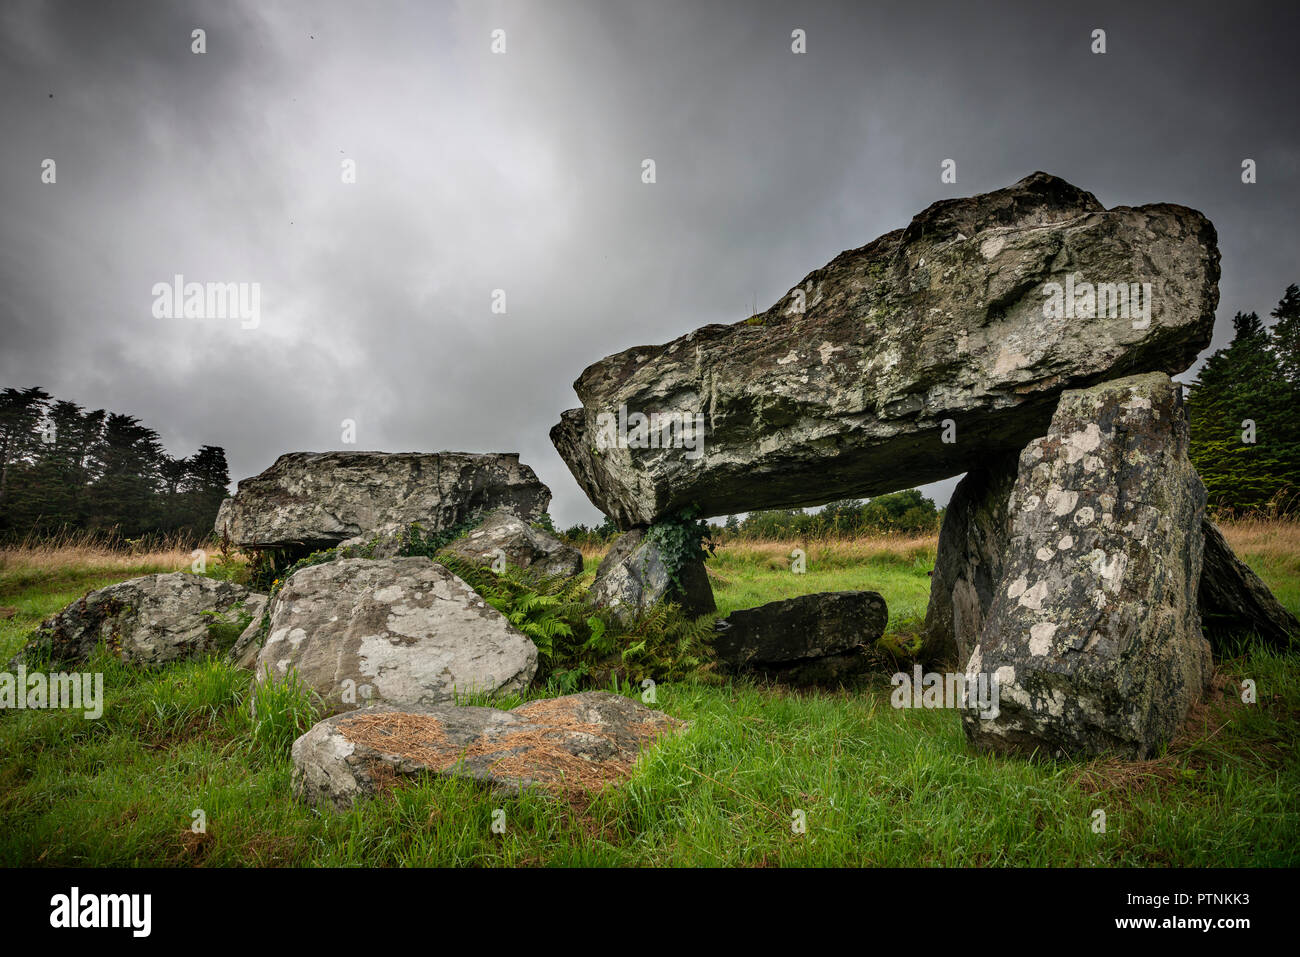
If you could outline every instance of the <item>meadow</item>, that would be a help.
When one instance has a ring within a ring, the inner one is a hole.
[[[104,717],[88,721],[77,711],[0,712],[0,865],[325,866],[451,865],[740,866],[1293,866],[1300,858],[1300,655],[1272,651],[1249,638],[1224,644],[1215,689],[1164,754],[1150,761],[1025,761],[971,753],[955,711],[894,709],[885,672],[836,690],[798,691],[754,680],[659,683],[656,706],[692,725],[646,752],[629,780],[596,794],[498,796],[462,780],[429,779],[337,813],[316,811],[291,799],[289,744],[313,720],[301,698],[272,691],[250,717],[248,675],[214,660],[140,673],[104,656],[81,669],[105,674]],[[935,548],[934,537],[866,537],[844,541],[730,542],[708,564],[720,613],[798,594],[867,587],[886,596],[893,635],[914,635],[924,615]],[[190,568],[188,548],[102,550],[84,542],[0,549],[0,660],[7,661],[38,621],[94,588],[143,574]],[[1300,526],[1276,521],[1230,523],[1224,534],[1293,612],[1300,611]],[[242,558],[211,556],[208,574],[240,577]],[[1248,677],[1258,686],[1257,704],[1242,704],[1237,686]],[[798,547],[806,556],[806,572],[791,572],[791,553]],[[505,834],[491,829],[495,809],[505,810]],[[638,693],[614,678],[608,690]],[[588,575],[600,556],[588,549]]]

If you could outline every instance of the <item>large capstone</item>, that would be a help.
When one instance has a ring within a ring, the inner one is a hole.
[[[1113,753],[1130,758],[1148,758],[1172,737],[1211,678],[1211,650],[1201,631],[1196,597],[1201,568],[1205,490],[1187,458],[1187,428],[1180,387],[1163,374],[1146,374],[1064,393],[1046,436],[1029,444],[1021,455],[1019,475],[1009,501],[1013,530],[985,627],[966,669],[967,691],[973,701],[983,688],[996,688],[996,709],[967,709],[963,716],[968,738],[979,748],[1002,752],[1081,755]]]
[[[817,504],[911,487],[966,471],[991,452],[1014,451],[1044,433],[1062,390],[1142,371],[1182,372],[1209,343],[1218,299],[1219,256],[1214,228],[1199,211],[1167,204],[1107,209],[1092,195],[1048,174],[1036,173],[1003,190],[934,204],[902,228],[840,256],[807,276],[768,311],[735,324],[706,326],[664,345],[635,347],[589,366],[574,384],[583,407],[565,412],[550,438],[591,501],[622,528],[648,525],[695,505],[702,516]]]
[[[635,529],[618,536],[599,565],[588,598],[595,607],[610,609],[621,621],[630,622],[662,602],[676,603],[687,615],[698,616],[715,611],[716,606],[703,558],[687,558],[677,569],[653,535],[642,529]]]
[[[683,728],[684,723],[631,699],[606,692],[587,692],[558,698],[536,700],[507,711],[479,706],[443,706],[413,713],[379,705],[324,720],[293,742],[293,787],[299,799],[329,808],[345,809],[383,789],[424,776],[465,777],[500,791],[515,793],[532,786],[565,792],[598,790],[627,778],[640,752],[660,736]]]
[[[871,591],[843,591],[807,595],[771,602],[754,608],[735,611],[716,623],[714,645],[720,670],[728,672],[752,672],[793,684],[832,684],[869,668],[875,643],[883,634],[889,617],[883,596]]]
[[[504,506],[529,521],[539,519],[550,502],[550,492],[529,467],[520,463],[517,453],[423,453],[329,452],[284,454],[262,474],[239,481],[236,495],[223,503],[216,519],[216,533],[245,548],[311,550],[393,534],[417,523],[426,535],[449,529],[481,514]]]
[[[258,681],[286,678],[291,671],[334,712],[372,704],[420,708],[450,702],[459,694],[521,692],[529,686],[537,668],[537,646],[458,577],[423,556],[377,560],[348,558],[305,567],[291,575],[271,602],[269,632],[255,662]]]
[[[266,599],[235,583],[183,572],[174,572],[131,579],[91,592],[41,623],[21,653],[19,658],[65,666],[85,661],[101,643],[126,663],[152,666],[228,652],[239,634],[241,625],[260,615]]]

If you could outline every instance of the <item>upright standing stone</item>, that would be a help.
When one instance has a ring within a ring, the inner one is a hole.
[[[1187,458],[1187,428],[1180,387],[1163,374],[1147,373],[1064,394],[1046,436],[1029,444],[1020,456],[1020,472],[1010,500],[1012,535],[985,629],[967,667],[966,682],[993,681],[999,701],[996,717],[968,709],[963,717],[969,739],[978,748],[1004,752],[1087,755],[1114,753],[1137,759],[1149,757],[1171,738],[1208,682],[1212,669],[1210,648],[1201,632],[1196,596],[1201,569],[1205,490]]]

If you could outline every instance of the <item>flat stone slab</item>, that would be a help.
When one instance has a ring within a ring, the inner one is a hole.
[[[603,692],[586,692],[558,698],[532,701],[508,711],[485,707],[442,707],[410,712],[377,706],[326,719],[295,741],[292,748],[294,795],[310,803],[343,809],[396,783],[426,775],[463,776],[501,790],[516,792],[533,785],[555,790],[597,790],[626,778],[639,754],[659,736],[683,728],[685,723],[620,695]]]

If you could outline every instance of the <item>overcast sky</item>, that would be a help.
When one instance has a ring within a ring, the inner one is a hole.
[[[139,416],[178,457],[206,443],[225,447],[234,480],[260,472],[284,451],[341,449],[341,420],[356,420],[356,449],[518,451],[555,493],[551,511],[560,526],[599,519],[547,439],[562,410],[578,405],[570,384],[587,364],[630,346],[662,342],[709,322],[734,322],[769,306],[811,269],[896,227],[935,200],[997,189],[1041,168],[1095,193],[1106,206],[1169,201],[1201,209],[1218,228],[1223,270],[1215,348],[1225,343],[1235,310],[1269,311],[1300,272],[1295,231],[1300,190],[1294,3],[1132,4],[630,2],[402,3],[308,2],[4,2],[0,19],[0,386],[41,386],[61,398]],[[153,286],[179,273],[188,281],[259,283],[261,320],[155,318]],[[1258,162],[1258,183],[1241,183],[1242,159]],[[939,181],[945,158],[957,161],[956,185]],[[806,30],[807,53],[791,53],[793,29]],[[641,183],[644,158],[656,160],[657,183]],[[506,314],[491,312],[493,289],[506,290]],[[1095,28],[1106,30],[1106,54],[1090,52]],[[193,29],[206,31],[206,53],[191,52]],[[56,183],[42,183],[43,160],[56,160]],[[356,183],[343,183],[343,160],[355,160]],[[505,30],[505,54],[491,52],[495,29]],[[952,482],[928,489],[945,501]]]

